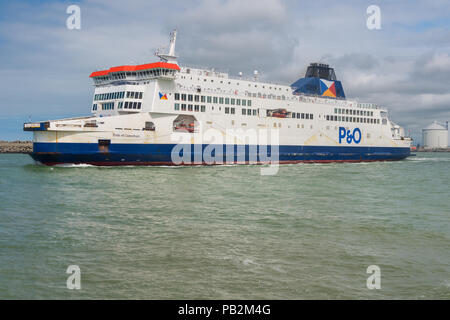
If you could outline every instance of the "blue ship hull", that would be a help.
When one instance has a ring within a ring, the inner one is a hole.
[[[278,147],[278,158],[275,149],[253,146],[245,146],[245,153],[242,146],[231,146],[217,145],[212,155],[217,161],[212,163],[203,157],[207,145],[186,145],[185,162],[175,164],[172,160],[172,151],[176,144],[111,144],[105,149],[99,148],[99,144],[91,143],[34,143],[31,158],[45,165],[53,165],[69,163],[80,164],[88,164],[106,166],[129,165],[185,165],[243,163],[253,162],[262,163],[268,163],[272,159],[279,163],[322,162],[352,162],[375,161],[392,161],[406,159],[410,154],[410,148],[390,147],[319,146],[295,146],[283,145]]]

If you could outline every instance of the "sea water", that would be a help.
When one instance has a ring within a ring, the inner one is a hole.
[[[50,167],[36,165],[28,155],[0,155],[0,299],[431,299],[450,299],[450,153],[418,153],[416,157],[397,162],[313,164],[282,165],[276,175],[261,175],[261,166],[137,167],[100,167],[81,165]],[[77,266],[79,270],[80,289],[68,289],[68,266]],[[378,267],[380,289],[368,289],[367,279],[373,275],[367,272],[369,265]]]

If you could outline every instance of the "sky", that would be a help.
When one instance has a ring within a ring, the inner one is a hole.
[[[176,52],[181,65],[215,68],[236,75],[241,72],[248,77],[257,69],[260,79],[290,85],[303,75],[309,62],[327,63],[334,67],[338,78],[342,81],[347,97],[388,107],[391,120],[409,129],[416,142],[421,143],[421,129],[435,120],[445,123],[450,117],[450,1],[374,0],[325,1],[253,0],[135,0],[31,1],[0,1],[0,140],[30,139],[32,134],[22,132],[22,123],[29,120],[44,120],[89,114],[94,90],[89,74],[93,71],[121,65],[148,63],[158,61],[153,52],[161,46],[167,46],[169,32],[176,27],[178,31]],[[66,28],[67,6],[77,4],[81,11],[81,28],[72,30]],[[369,30],[366,23],[369,16],[366,11],[370,5],[379,5],[381,16],[381,29]]]

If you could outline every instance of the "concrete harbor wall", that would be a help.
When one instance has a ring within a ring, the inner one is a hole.
[[[6,141],[0,140],[0,153],[31,153],[33,149],[32,142],[33,141],[22,141],[18,140],[14,141]],[[450,152],[450,148],[427,148],[419,147],[415,150],[411,150],[414,152]]]
[[[0,140],[0,153],[31,153],[33,149],[32,142],[33,141],[18,141],[20,140],[14,141],[6,141]]]
[[[419,147],[413,152],[450,152],[450,147],[448,148],[429,148]]]

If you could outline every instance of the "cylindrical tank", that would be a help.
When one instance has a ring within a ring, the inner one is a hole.
[[[422,128],[423,138],[423,146],[426,148],[448,148],[448,127],[443,126],[434,121],[433,123],[423,129]]]

